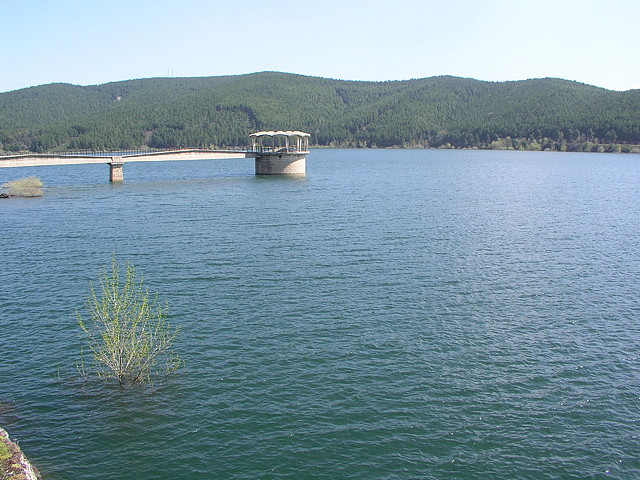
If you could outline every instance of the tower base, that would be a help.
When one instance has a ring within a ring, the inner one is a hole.
[[[273,154],[267,154],[256,157],[255,162],[255,175],[306,175],[306,154],[301,154],[275,153]]]

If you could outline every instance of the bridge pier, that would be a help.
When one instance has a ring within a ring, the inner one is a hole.
[[[123,164],[122,157],[112,157],[111,162],[109,162],[110,170],[110,182],[123,182],[124,178],[123,177]]]
[[[270,153],[268,154],[262,154],[256,157],[255,162],[255,175],[306,175],[306,154],[278,153]]]

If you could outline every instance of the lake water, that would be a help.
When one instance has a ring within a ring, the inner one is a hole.
[[[425,150],[316,150],[308,157],[306,178],[254,177],[251,159],[126,164],[124,184],[109,185],[107,165],[0,169],[0,182],[35,174],[45,182],[44,198],[0,200],[1,264],[0,325],[0,421],[48,480],[119,479],[640,479],[640,156],[629,155]],[[124,390],[98,382],[83,383],[74,369],[82,341],[75,317],[101,267],[109,265],[112,255],[137,267],[149,289],[170,305],[170,321],[182,329],[174,347],[187,364],[179,374],[155,382],[153,387]]]

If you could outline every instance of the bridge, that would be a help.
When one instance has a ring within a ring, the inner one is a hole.
[[[309,134],[297,131],[262,131],[250,135],[251,146],[247,148],[221,149],[183,149],[156,151],[85,152],[79,153],[67,152],[0,156],[0,168],[45,166],[52,165],[109,164],[109,181],[121,183],[124,179],[123,167],[125,163],[136,162],[145,162],[247,158],[255,158],[255,175],[304,175],[306,171],[306,156],[309,152]]]

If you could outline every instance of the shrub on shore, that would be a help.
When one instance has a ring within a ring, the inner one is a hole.
[[[31,197],[36,197],[44,195],[42,189],[43,184],[41,180],[34,176],[29,177],[18,179],[2,184],[1,186],[5,191],[6,195],[10,196]]]

